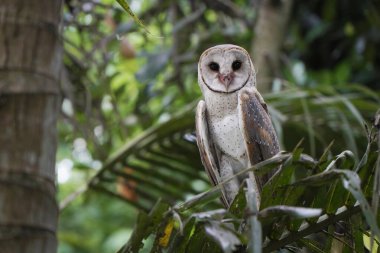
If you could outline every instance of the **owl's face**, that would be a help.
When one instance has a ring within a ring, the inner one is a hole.
[[[205,88],[202,84],[212,91],[220,93],[232,93],[242,88],[247,84],[254,73],[254,68],[247,51],[240,47],[233,45],[220,45],[208,49],[201,55],[198,67],[198,75],[201,88]]]

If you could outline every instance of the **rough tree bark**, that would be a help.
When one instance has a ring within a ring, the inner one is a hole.
[[[281,48],[285,37],[287,25],[293,0],[261,0],[258,9],[258,18],[254,28],[254,38],[252,44],[252,54],[255,67],[256,65],[257,77],[257,85],[259,91],[265,93],[270,91],[272,83],[274,77],[278,76],[280,65],[280,58]]]
[[[56,136],[56,121],[58,112],[59,100],[58,96],[59,86],[58,82],[61,65],[61,47],[59,39],[59,26],[61,6],[61,0],[0,0],[0,158],[0,252],[23,253],[51,253],[56,252],[57,243],[56,236],[56,230],[58,215],[58,210],[55,198],[55,155],[57,143]]]

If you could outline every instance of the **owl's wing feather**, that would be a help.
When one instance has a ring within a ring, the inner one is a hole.
[[[206,110],[206,103],[202,100],[197,104],[196,115],[196,126],[197,144],[199,149],[202,162],[203,166],[204,166],[208,176],[211,181],[213,185],[218,185],[221,180],[220,179],[218,167],[216,162],[217,158],[213,143],[212,142],[209,135],[208,128]],[[225,206],[229,206],[224,192],[222,189],[222,201]]]
[[[251,165],[253,165],[259,162],[267,159],[277,154],[280,150],[279,143],[275,132],[265,103],[260,94],[255,88],[251,87],[242,89],[239,93],[238,110],[241,130],[246,143],[245,142],[248,157],[250,161]],[[275,171],[272,172],[260,177],[255,177],[260,190],[261,191],[262,187],[269,179]]]

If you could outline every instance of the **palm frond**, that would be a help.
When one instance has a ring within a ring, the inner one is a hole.
[[[257,230],[261,230],[263,241],[263,252],[269,252],[283,248],[291,247],[295,249],[304,247],[321,252],[325,252],[312,235],[324,231],[327,238],[343,240],[344,244],[350,251],[364,252],[363,244],[356,242],[359,233],[363,234],[363,230],[357,227],[352,228],[354,235],[339,239],[334,233],[327,232],[329,227],[343,221],[348,221],[354,218],[361,211],[372,231],[371,234],[379,235],[379,225],[364,196],[365,189],[371,188],[374,180],[362,180],[361,185],[359,176],[355,171],[356,164],[349,160],[339,164],[338,162],[351,153],[345,152],[327,161],[327,165],[316,161],[311,161],[309,156],[302,154],[297,150],[292,153],[284,153],[260,163],[242,172],[253,171],[260,174],[266,172],[275,165],[282,163],[281,170],[263,187],[261,208],[257,211],[254,194],[248,189],[241,188],[229,212],[225,210],[211,210],[207,212],[197,212],[194,208],[199,204],[203,205],[205,200],[211,201],[217,197],[213,192],[218,192],[219,187],[217,186],[186,201],[182,204],[167,208],[160,220],[164,221],[176,214],[177,218],[188,233],[178,230],[172,232],[169,249],[179,249],[172,245],[180,245],[183,250],[190,246],[195,249],[211,246],[212,252],[231,252],[239,247],[250,247],[253,253],[259,250],[248,242],[259,239]],[[372,149],[364,169],[366,175],[373,174],[375,169],[373,157],[378,154]],[[221,245],[214,235],[218,233],[227,242]],[[155,230],[150,233],[159,233],[159,227],[155,226]],[[172,251],[168,252],[199,252],[197,251]],[[132,237],[127,245],[134,243]],[[215,243],[220,246],[215,249]],[[213,230],[209,229],[211,223]],[[342,189],[338,190],[341,185]]]
[[[106,162],[104,166],[90,182],[90,188],[102,191],[125,200],[135,206],[144,210],[150,210],[159,197],[170,203],[175,203],[176,201],[183,200],[188,196],[197,194],[206,187],[193,186],[196,184],[207,185],[207,180],[203,173],[203,169],[195,142],[187,139],[192,134],[194,126],[194,109],[191,105],[191,107],[168,121],[162,124],[152,127],[133,140],[129,142],[123,147]],[[130,194],[123,194],[123,186]]]

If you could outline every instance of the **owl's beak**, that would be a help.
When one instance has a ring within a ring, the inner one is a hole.
[[[233,73],[224,74],[220,73],[219,72],[218,77],[221,83],[225,86],[227,91],[228,91],[228,88],[231,83],[233,79]]]

